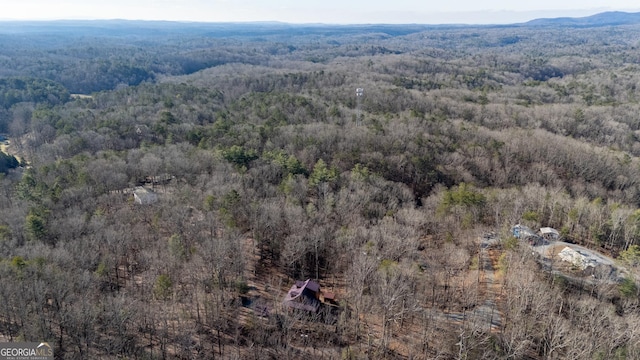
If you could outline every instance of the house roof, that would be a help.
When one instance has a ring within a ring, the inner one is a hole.
[[[323,292],[323,295],[325,299],[330,300],[334,300],[336,299],[336,295],[334,293],[330,292]]]
[[[320,302],[315,298],[315,294],[320,290],[319,284],[309,279],[305,281],[297,281],[288,292],[284,300],[284,304],[294,308],[316,312],[320,306]]]
[[[285,298],[285,301],[290,301],[298,299],[302,296],[306,289],[307,289],[315,293],[319,291],[319,284],[315,283],[309,279],[303,282],[301,281],[296,281],[296,284],[291,287]]]
[[[319,292],[320,290],[320,286],[317,282],[310,280],[312,279],[308,279],[305,281],[296,281],[295,286],[296,286],[300,288],[304,287],[314,292]]]
[[[545,235],[546,234],[552,234],[558,236],[560,235],[558,231],[550,227],[541,227],[540,230],[541,234]]]
[[[156,202],[157,200],[157,194],[143,187],[138,187],[133,191],[134,195],[135,201],[140,204],[151,204]]]

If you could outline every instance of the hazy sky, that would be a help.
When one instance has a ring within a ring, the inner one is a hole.
[[[281,21],[295,23],[309,23],[313,22],[332,23],[426,23],[431,24],[454,23],[471,23],[475,24],[520,22],[539,17],[585,16],[604,11],[618,10],[640,12],[640,5],[637,0],[548,0],[526,1],[502,0],[440,0],[436,1],[402,0],[256,0],[0,0],[0,19],[131,19],[197,21]]]

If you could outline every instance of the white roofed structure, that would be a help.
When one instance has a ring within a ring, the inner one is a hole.
[[[542,237],[548,240],[557,240],[560,236],[559,232],[556,230],[550,227],[544,227],[540,228],[540,233]]]
[[[138,187],[133,191],[135,203],[142,205],[146,205],[155,203],[158,199],[156,193],[146,188],[142,187]]]

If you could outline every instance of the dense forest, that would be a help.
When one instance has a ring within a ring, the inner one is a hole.
[[[527,25],[509,26],[297,26],[285,24],[194,24],[115,22],[8,23],[0,25],[0,137],[10,140],[0,157],[0,341],[50,341],[58,359],[115,358],[158,359],[282,359],[293,358],[370,359],[640,359],[640,40],[640,25],[597,26]],[[510,229],[517,224],[558,229],[562,240],[613,258],[622,275],[614,279],[603,271],[585,272],[552,259],[549,267],[526,242],[515,239]],[[336,296],[315,313],[287,310],[282,301],[294,281],[310,279]],[[140,200],[139,189],[155,194],[153,203]]]

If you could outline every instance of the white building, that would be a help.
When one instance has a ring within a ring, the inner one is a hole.
[[[146,205],[155,203],[158,199],[157,194],[150,190],[146,188],[142,187],[138,187],[133,191],[135,203],[142,205]]]

